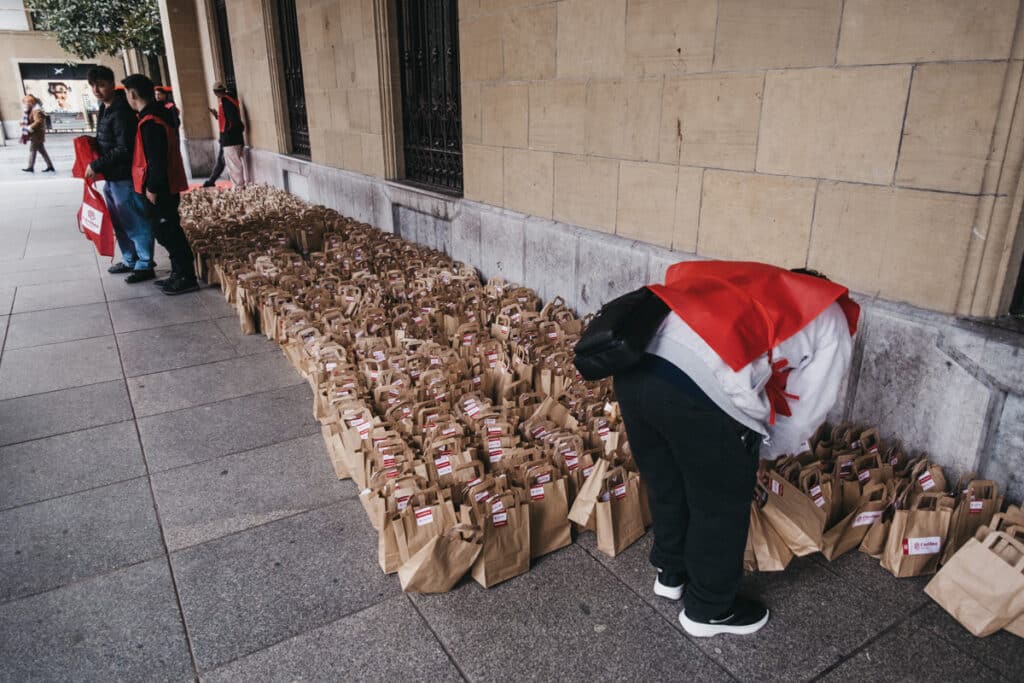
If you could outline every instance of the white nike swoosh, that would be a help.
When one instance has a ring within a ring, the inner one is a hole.
[[[726,623],[735,616],[731,614],[726,617],[727,618],[721,619],[709,619],[709,623],[714,625]]]

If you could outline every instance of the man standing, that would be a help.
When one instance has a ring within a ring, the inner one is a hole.
[[[209,109],[210,113],[218,120],[220,149],[217,163],[209,179],[204,183],[204,187],[213,187],[226,166],[232,183],[237,187],[243,187],[247,182],[243,153],[244,147],[243,135],[245,128],[241,117],[239,101],[221,82],[216,82],[212,89],[219,101],[218,110]]]
[[[126,279],[129,285],[155,278],[153,258],[154,236],[141,199],[133,190],[131,167],[136,134],[137,117],[126,101],[124,92],[115,88],[115,78],[112,70],[104,66],[95,66],[88,71],[87,78],[95,96],[101,103],[97,125],[97,142],[99,157],[89,165],[85,173],[87,183],[101,174],[105,180],[103,192],[122,257],[122,261],[108,268],[108,272],[115,274],[130,273]]]
[[[164,294],[175,295],[198,290],[194,267],[193,255],[181,226],[179,213],[180,193],[188,188],[188,183],[180,151],[177,130],[167,121],[164,108],[155,101],[154,83],[141,73],[126,77],[122,82],[125,87],[128,103],[139,115],[132,165],[133,190],[144,200],[156,239],[169,251],[172,268],[171,276],[161,283]]]

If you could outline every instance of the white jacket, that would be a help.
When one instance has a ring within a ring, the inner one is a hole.
[[[704,340],[677,315],[670,311],[646,350],[678,366],[725,412],[737,421],[765,437],[760,457],[770,459],[804,450],[807,442],[834,404],[850,364],[853,343],[846,316],[839,304],[833,303],[800,331],[774,348],[772,355],[775,362],[785,358],[792,370],[789,374],[786,392],[800,397],[788,400],[792,416],[776,415],[775,425],[769,424],[771,411],[764,389],[772,374],[767,353],[737,371],[733,371]]]

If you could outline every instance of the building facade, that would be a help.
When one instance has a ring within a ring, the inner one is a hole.
[[[662,278],[667,265],[683,259],[730,258],[816,268],[853,289],[866,310],[850,380],[834,418],[873,424],[958,471],[978,470],[1010,486],[1012,497],[1024,497],[1024,357],[1020,334],[998,322],[1021,308],[1024,123],[1024,12],[1018,0],[161,0],[171,76],[183,113],[184,144],[195,174],[206,173],[217,153],[209,87],[220,78],[236,85],[244,108],[252,176],[452,255],[491,275],[518,281],[589,313],[621,292]]]
[[[122,58],[104,56],[84,63],[60,48],[52,34],[38,28],[38,22],[33,20],[32,13],[25,8],[23,0],[0,0],[0,120],[2,124],[1,145],[4,139],[15,140],[19,137],[22,112],[21,98],[26,94],[33,94],[41,100],[49,118],[51,128],[56,131],[84,131],[92,128],[98,105],[95,101],[85,79],[85,73],[92,64],[103,64],[113,69],[120,79],[125,72]]]

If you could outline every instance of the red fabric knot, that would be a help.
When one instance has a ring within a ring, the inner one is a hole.
[[[770,404],[770,425],[775,425],[777,413],[786,416],[791,416],[792,412],[787,399],[798,400],[800,396],[786,392],[789,374],[793,368],[789,367],[787,359],[772,360],[769,353],[769,361],[771,365],[772,373],[765,387],[765,392]]]

